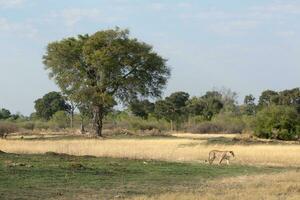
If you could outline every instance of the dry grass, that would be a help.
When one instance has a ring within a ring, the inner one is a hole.
[[[222,144],[222,141],[230,140],[236,136],[231,134],[203,134],[199,135],[182,133],[172,134],[178,138],[150,138],[107,139],[103,140],[95,139],[71,139],[51,140],[50,138],[46,140],[6,140],[0,139],[0,150],[15,153],[23,153],[27,154],[44,153],[50,151],[75,155],[91,155],[107,157],[143,159],[152,159],[185,162],[197,162],[202,163],[207,157],[209,151],[213,149],[228,150],[233,150],[236,155],[236,159],[231,162],[241,164],[261,165],[286,166],[300,167],[300,145],[295,143],[265,144],[255,144],[247,145],[230,143]],[[282,173],[251,176],[245,176],[220,179],[206,182],[200,187],[192,190],[178,189],[178,192],[172,193],[159,194],[151,197],[145,196],[139,196],[131,200],[179,200],[201,199],[205,200],[222,199],[234,200],[243,199],[247,200],[266,199],[278,199],[282,200],[287,199],[293,200],[300,199],[300,170],[289,171]],[[218,140],[221,138],[226,138],[217,143],[212,143],[206,142],[210,139]],[[82,200],[87,198],[84,194]],[[88,199],[94,199],[90,195]],[[45,137],[52,136],[45,134]]]
[[[266,199],[271,200],[295,200],[300,199],[300,171],[293,171],[277,174],[267,175],[249,176],[245,176],[222,179],[209,182],[203,187],[199,188],[199,190],[192,193],[191,192],[175,193],[169,193],[151,197],[143,196],[136,197],[131,200],[188,200],[192,199],[197,200],[214,200],[218,199],[231,200],[241,200],[239,199],[248,200]]]
[[[89,155],[113,157],[121,158],[154,159],[172,161],[199,162],[200,163],[207,159],[208,152],[213,149],[228,150],[233,150],[236,155],[236,159],[232,161],[234,163],[260,165],[287,166],[300,166],[300,161],[299,157],[300,153],[300,145],[294,144],[285,145],[271,144],[239,145],[232,145],[212,144],[208,145],[204,137],[215,137],[211,135],[196,136],[204,138],[200,140],[185,138],[172,139],[170,138],[158,139],[110,139],[106,140],[92,139],[56,140],[0,140],[0,150],[15,153],[44,153],[50,151],[75,155]],[[229,135],[224,135],[224,137],[232,137]]]
[[[229,138],[233,138],[237,136],[237,134],[201,134],[185,133],[174,133],[171,135],[181,138],[185,138],[202,139],[215,138],[220,137]]]

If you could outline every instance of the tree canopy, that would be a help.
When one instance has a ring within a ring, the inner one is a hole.
[[[67,113],[70,109],[70,106],[65,100],[59,92],[50,92],[46,94],[41,98],[40,98],[35,101],[35,105],[36,115],[40,118],[47,120],[49,120],[56,112],[61,111],[67,111]]]
[[[129,38],[129,31],[116,28],[97,32],[92,35],[80,35],[77,37],[72,37],[68,38],[48,44],[47,51],[43,57],[43,61],[47,69],[50,73],[50,77],[54,79],[63,92],[73,101],[80,104],[88,104],[92,110],[94,126],[97,134],[101,137],[102,124],[102,120],[108,109],[115,105],[118,102],[129,102],[131,99],[139,97],[159,97],[170,75],[170,70],[166,64],[166,60],[156,53],[151,46],[134,38]]]
[[[0,119],[7,119],[11,117],[11,112],[8,110],[4,108],[0,109]]]
[[[141,117],[145,119],[147,119],[149,114],[154,112],[154,103],[152,103],[148,100],[147,99],[143,100],[139,100],[135,99],[136,100],[131,101],[129,105],[129,107],[132,113],[137,116]]]

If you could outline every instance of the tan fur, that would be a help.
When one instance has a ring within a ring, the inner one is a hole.
[[[234,158],[235,156],[233,151],[223,151],[217,150],[213,150],[209,152],[209,155],[208,160],[209,164],[212,164],[216,158],[217,160],[218,158],[218,165],[220,165],[224,159],[225,160],[226,160],[228,166],[229,164],[230,158]]]

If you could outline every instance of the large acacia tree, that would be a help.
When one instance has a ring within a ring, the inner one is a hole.
[[[64,94],[68,95],[68,97],[78,104],[88,105],[93,114],[93,123],[97,135],[102,137],[102,120],[108,110],[118,102],[129,102],[131,99],[141,97],[157,97],[161,95],[162,90],[166,84],[170,74],[170,70],[166,64],[166,60],[156,53],[151,46],[134,38],[129,38],[129,31],[117,28],[97,32],[92,35],[80,35],[77,37],[72,37],[68,38],[48,44],[46,53],[43,57],[43,61],[47,69],[50,73],[50,77],[54,79]]]

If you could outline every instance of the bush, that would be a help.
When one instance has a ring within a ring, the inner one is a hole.
[[[255,135],[262,138],[268,138],[286,140],[290,140],[299,139],[300,134],[299,130],[300,122],[299,117],[297,111],[293,107],[285,106],[269,106],[260,111],[257,115],[255,121]]]
[[[42,129],[46,130],[50,128],[50,124],[47,122],[40,121],[36,121],[35,124],[35,128],[38,129]]]
[[[22,128],[30,130],[34,130],[35,126],[35,123],[33,122],[28,121],[26,122],[22,122],[17,125],[21,128]]]
[[[246,129],[247,125],[243,120],[241,116],[237,116],[231,113],[222,113],[213,118],[212,121],[206,121],[198,123],[190,124],[186,124],[185,127],[185,131],[186,131],[194,133],[241,133]]]
[[[214,133],[223,132],[223,128],[217,124],[213,122],[209,121],[208,121],[197,124],[194,124],[186,127],[185,129],[187,132],[196,133]]]
[[[59,111],[55,113],[52,117],[50,121],[53,126],[53,128],[65,128],[69,127],[70,123],[70,119],[66,112],[64,111]]]
[[[5,137],[5,135],[19,131],[18,130],[18,128],[15,124],[7,122],[0,122],[0,137]]]
[[[106,129],[114,129],[118,128],[136,131],[137,130],[149,130],[156,129],[161,131],[168,130],[169,130],[170,126],[169,122],[165,120],[157,120],[156,118],[149,116],[147,120],[139,117],[133,116],[131,116],[124,112],[121,112],[121,113],[114,115],[111,114],[106,117],[103,124],[105,130]]]
[[[140,131],[149,130],[154,130],[154,129],[162,131],[164,130],[168,130],[169,124],[169,123],[164,120],[158,120],[152,119],[144,120],[140,118],[136,117],[132,117],[129,121],[129,128],[133,130],[142,130]]]

